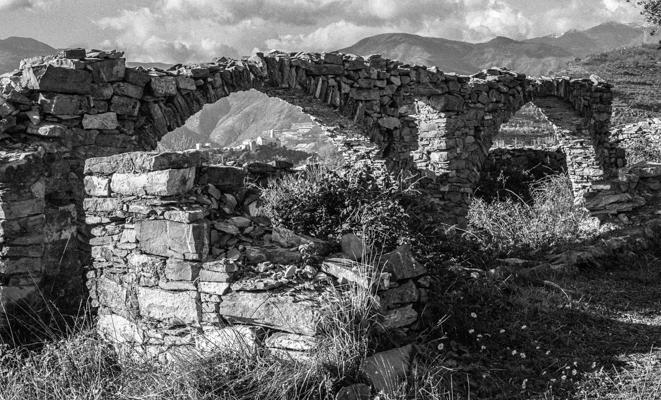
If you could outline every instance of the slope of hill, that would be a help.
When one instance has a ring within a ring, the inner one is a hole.
[[[533,75],[547,74],[557,70],[576,57],[599,51],[611,50],[642,42],[643,32],[642,27],[610,22],[582,31],[570,31],[562,35],[548,36],[519,41],[503,37],[498,37],[488,42],[475,44],[471,43],[399,33],[382,34],[366,38],[349,47],[338,51],[363,55],[378,54],[406,62],[435,66],[444,71],[471,74],[488,67],[502,66]]]
[[[589,54],[611,50],[624,47],[629,47],[641,44],[643,33],[643,28],[636,25],[608,22],[583,31],[571,30],[559,36],[551,35],[527,40],[527,42],[536,43],[541,43],[562,48],[568,51],[575,56],[579,57]]]
[[[262,93],[252,90],[247,92],[235,93],[212,104],[204,106],[203,110],[189,119],[184,126],[163,137],[163,144],[170,148],[192,147],[195,143],[211,142],[223,147],[240,145],[244,140],[254,138],[271,129],[287,129],[294,123],[309,122],[311,118],[299,109],[280,99],[269,97]]]
[[[472,49],[473,45],[469,43],[438,38],[426,37],[403,33],[391,33],[377,35],[366,38],[347,48],[339,50],[339,52],[363,55],[380,54],[388,58],[397,59],[408,63],[432,66],[437,66],[443,70],[465,73],[475,72],[475,66],[471,61],[464,58]]]
[[[3,40],[0,40],[0,74],[11,71],[19,67],[20,61],[25,58],[48,55],[57,53],[57,49],[34,39],[19,37],[9,37]]]
[[[641,47],[633,47],[592,55],[572,62],[560,73],[577,77],[588,76],[592,74],[598,75],[613,85],[614,101],[614,115],[612,121],[614,125],[632,123],[646,118],[661,117],[661,50]]]

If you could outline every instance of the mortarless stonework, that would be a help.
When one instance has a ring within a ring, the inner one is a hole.
[[[178,66],[168,71],[126,67],[122,52],[65,50],[58,56],[26,60],[16,72],[0,76],[0,143],[2,147],[0,170],[0,303],[4,306],[33,298],[37,289],[62,302],[78,303],[83,283],[83,269],[108,253],[107,247],[121,235],[118,249],[131,253],[131,243],[140,243],[148,255],[171,259],[172,251],[189,263],[204,263],[208,254],[204,238],[210,228],[206,216],[186,214],[142,222],[132,228],[99,233],[97,224],[113,224],[103,214],[145,212],[158,205],[137,200],[184,195],[194,189],[204,175],[190,154],[161,158],[148,154],[120,157],[106,163],[98,161],[83,174],[85,159],[154,149],[159,139],[202,108],[234,92],[256,89],[304,107],[305,111],[322,122],[348,159],[381,160],[392,171],[404,170],[422,176],[430,201],[448,224],[463,223],[471,195],[498,128],[529,100],[535,102],[547,115],[555,127],[577,195],[586,191],[592,181],[606,178],[624,165],[624,153],[608,141],[612,94],[609,85],[595,78],[578,80],[566,78],[533,78],[499,69],[491,69],[472,76],[462,76],[373,56],[366,59],[352,55],[272,52],[240,60],[220,59],[205,65]],[[122,299],[143,304],[149,318],[159,319],[153,288],[132,292],[124,283],[106,279],[95,286],[102,305],[116,304],[118,318],[130,318],[132,309],[120,304]],[[194,321],[192,303],[203,304],[202,295],[219,296],[226,286],[223,281],[209,281],[195,289],[185,284],[183,293],[164,300],[182,324]],[[106,262],[137,271],[160,270],[163,259],[119,261],[112,258]],[[167,235],[184,235],[188,241],[161,242]],[[134,277],[139,280],[155,279],[147,273]],[[122,323],[130,333],[137,334],[132,325]],[[413,315],[404,309],[399,315]]]

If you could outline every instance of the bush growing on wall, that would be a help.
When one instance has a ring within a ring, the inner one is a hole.
[[[262,212],[271,219],[275,225],[284,227],[300,233],[323,239],[338,240],[342,234],[350,232],[357,233],[376,250],[389,250],[411,239],[410,219],[405,208],[412,198],[413,188],[398,181],[377,177],[369,167],[344,167],[337,169],[331,169],[323,165],[319,165],[299,174],[286,176],[281,179],[271,181],[262,192]]]

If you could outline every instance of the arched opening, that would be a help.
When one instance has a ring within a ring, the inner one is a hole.
[[[186,120],[184,125],[168,133],[159,141],[158,151],[178,151],[205,148],[217,149],[220,162],[241,165],[253,162],[267,163],[277,161],[284,161],[296,166],[313,162],[333,163],[342,157],[338,147],[332,141],[324,127],[302,108],[277,97],[272,97],[256,90],[249,90],[230,94],[214,103],[205,105],[201,110]]]
[[[480,172],[480,178],[474,193],[475,197],[489,201],[511,199],[520,200],[528,202],[532,201],[531,185],[547,176],[567,173],[567,160],[556,133],[555,127],[550,121],[543,110],[531,101],[516,112],[509,121],[501,125],[499,131],[493,138],[493,144],[489,152]]]

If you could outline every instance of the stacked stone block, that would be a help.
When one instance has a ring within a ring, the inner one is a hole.
[[[472,76],[461,76],[418,65],[410,65],[378,56],[363,57],[331,53],[284,53],[276,51],[238,60],[221,58],[207,64],[178,65],[168,70],[127,67],[122,52],[75,49],[68,49],[57,55],[25,60],[17,71],[0,76],[0,145],[3,150],[42,151],[49,171],[45,176],[45,216],[66,233],[50,245],[44,239],[45,257],[68,277],[82,276],[81,265],[86,264],[89,253],[85,243],[89,234],[83,215],[83,165],[87,158],[154,149],[162,136],[180,126],[206,104],[214,102],[234,92],[256,89],[285,100],[300,99],[314,117],[321,116],[327,123],[329,133],[352,161],[373,157],[380,158],[393,172],[406,171],[424,176],[431,205],[435,203],[443,220],[450,224],[462,222],[473,190],[498,127],[528,101],[551,96],[562,100],[567,109],[574,109],[585,121],[580,129],[568,129],[565,134],[581,142],[577,152],[585,165],[596,168],[594,177],[610,173],[613,166],[622,164],[621,152],[606,140],[611,98],[610,87],[597,79],[573,80],[566,78],[529,78],[524,75],[494,68]],[[146,191],[152,181],[187,179],[191,176],[161,177],[155,168],[153,175],[141,177],[142,181],[116,187],[129,193],[141,187]],[[169,191],[167,184],[162,191],[146,193],[155,196]]]
[[[111,157],[88,159],[85,169],[85,190],[88,195],[83,204],[91,234],[92,267],[88,274],[88,286],[95,306],[99,309],[98,329],[102,336],[118,346],[166,359],[196,351],[206,354],[221,350],[252,349],[262,346],[284,356],[305,359],[314,346],[318,323],[333,287],[349,282],[360,283],[367,291],[372,287],[371,276],[351,261],[335,258],[322,262],[330,246],[325,242],[272,227],[270,221],[257,213],[258,196],[245,185],[245,179],[255,182],[286,172],[271,165],[250,165],[246,169],[206,164],[212,156],[207,152],[190,151],[179,153],[127,153]],[[410,329],[418,320],[418,304],[425,301],[429,284],[424,268],[414,260],[408,248],[402,248],[384,257],[384,284],[380,286],[384,312],[384,325],[391,329]]]

